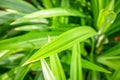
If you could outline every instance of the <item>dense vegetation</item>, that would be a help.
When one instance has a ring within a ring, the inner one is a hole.
[[[0,80],[120,80],[120,75],[119,77],[120,71],[120,21],[120,0],[0,0]]]

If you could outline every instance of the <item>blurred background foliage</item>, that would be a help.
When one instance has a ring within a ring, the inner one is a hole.
[[[120,80],[120,34],[120,9],[119,4],[120,6],[120,0],[0,0],[0,70],[0,80]]]

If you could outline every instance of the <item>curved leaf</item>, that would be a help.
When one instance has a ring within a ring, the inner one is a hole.
[[[49,34],[51,37],[52,38],[54,38],[62,32],[55,32],[57,31],[53,32],[55,31],[51,32],[33,32],[35,31],[31,32],[27,34],[20,36],[12,38],[7,39],[5,40],[1,40],[0,43],[0,47],[1,45],[0,51],[5,50],[18,50],[31,47],[38,48],[40,48],[43,44],[47,43],[47,38]]]
[[[59,57],[56,53],[55,55],[51,55],[50,58],[50,62],[52,71],[54,74],[57,80],[66,80],[65,74],[63,69],[62,66],[61,61],[60,63]]]
[[[97,33],[90,27],[82,26],[84,27],[80,27],[69,30],[65,32],[52,41],[48,43],[35,53],[33,53],[35,54],[31,56],[28,60],[28,61],[25,62],[24,65],[37,61],[41,59],[49,56],[53,54],[58,53],[73,46],[73,44],[80,42],[81,42],[86,39],[95,35]]]
[[[47,63],[45,59],[41,59],[41,63],[43,72],[45,79],[46,80],[56,80],[54,75],[52,71]]]
[[[97,27],[99,31],[99,34],[104,33],[107,31],[111,24],[113,24],[113,23],[116,18],[116,13],[113,11],[105,9],[101,9],[101,10],[98,17],[97,23]]]
[[[30,4],[22,0],[0,0],[0,7],[4,8],[11,9],[21,12],[26,13],[30,13],[38,10]]]
[[[19,19],[12,23],[13,24],[15,24],[29,21],[38,19],[43,18],[48,18],[58,16],[77,16],[84,17],[86,16],[82,13],[74,9],[70,9],[60,8],[51,8],[53,9],[48,9],[42,10],[29,14],[28,14],[25,16]]]

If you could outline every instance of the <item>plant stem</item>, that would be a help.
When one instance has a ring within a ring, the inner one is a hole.
[[[94,50],[95,45],[94,42],[95,42],[94,38],[90,38],[93,40],[91,40],[92,42],[91,53],[90,52],[91,60],[94,64],[95,63],[95,59]],[[91,74],[92,72],[92,77],[91,75],[92,79],[90,80],[97,80],[97,76],[96,71],[92,71]]]

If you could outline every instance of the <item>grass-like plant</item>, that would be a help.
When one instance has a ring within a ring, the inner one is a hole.
[[[118,0],[0,0],[0,70],[0,80],[120,80],[120,34],[120,7],[119,9],[120,1]]]

